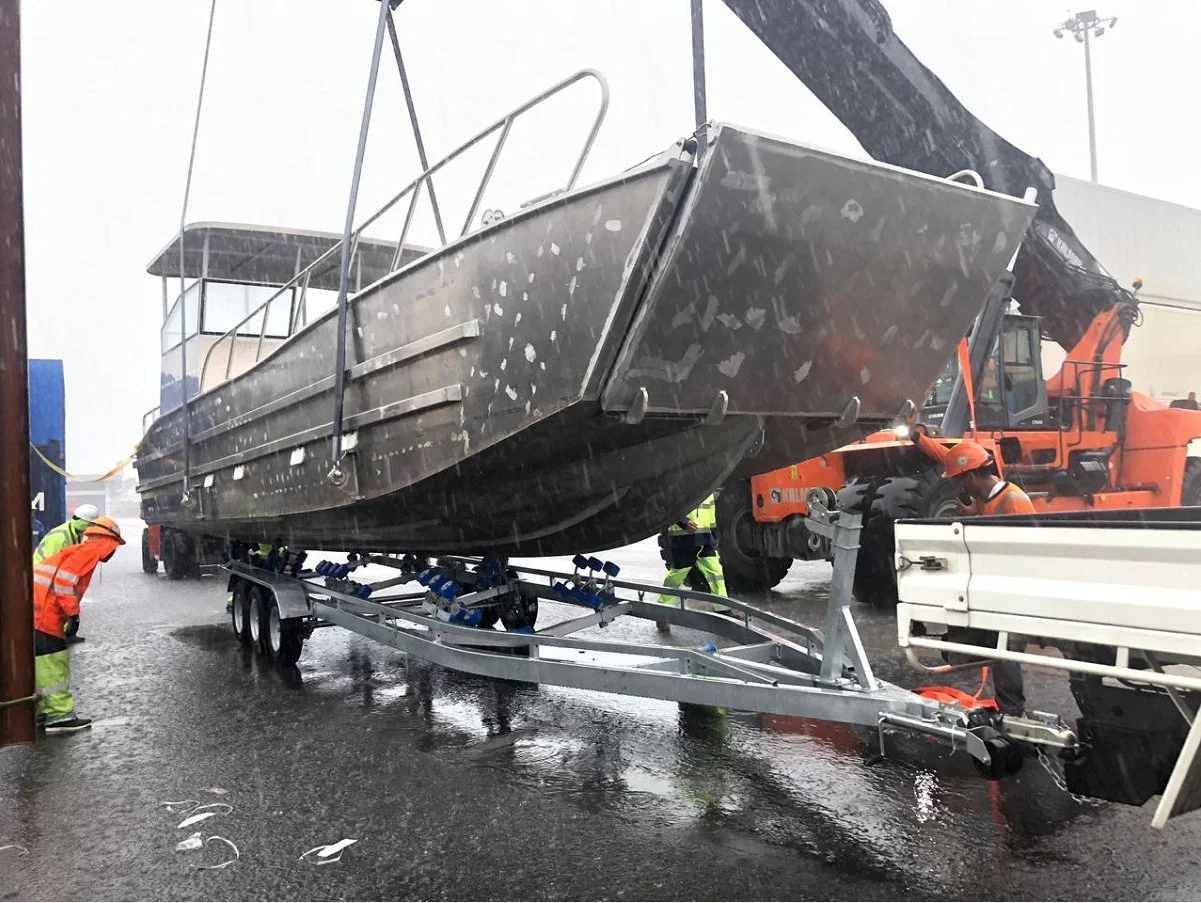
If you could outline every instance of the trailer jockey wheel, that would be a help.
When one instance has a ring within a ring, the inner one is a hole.
[[[1014,774],[1021,770],[1025,757],[1017,745],[1004,736],[994,736],[984,740],[992,761],[986,765],[973,757],[972,762],[978,772],[988,780],[996,781],[1008,775]]]
[[[239,579],[232,590],[233,598],[231,608],[231,627],[240,644],[249,645],[251,641],[248,610],[249,608],[248,585]]]
[[[262,639],[262,649],[265,655],[273,659],[280,665],[289,666],[295,665],[301,654],[303,647],[302,623],[300,619],[281,619],[277,601],[272,594],[268,602]]]

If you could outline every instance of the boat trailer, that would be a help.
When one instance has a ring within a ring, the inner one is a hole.
[[[823,629],[814,628],[735,600],[693,590],[620,580],[618,565],[578,554],[570,573],[514,565],[499,558],[351,555],[346,563],[323,562],[304,570],[304,556],[283,552],[231,561],[222,568],[229,574],[233,628],[239,639],[282,663],[295,664],[305,640],[318,627],[337,626],[446,668],[486,677],[653,698],[687,704],[829,721],[877,729],[882,756],[888,730],[929,736],[969,754],[980,772],[993,780],[1017,771],[1035,749],[1070,750],[1078,746],[1075,734],[1054,716],[1004,717],[991,710],[940,702],[876,678],[851,613],[851,585],[860,529],[859,514],[831,511],[815,498],[806,526],[832,543],[834,572]],[[602,639],[578,634],[628,618],[702,631],[716,641],[685,649],[661,644]],[[534,629],[540,599],[582,608],[581,616]],[[351,577],[369,565],[389,567],[397,576],[359,583]],[[673,605],[655,601],[659,595],[677,599]]]

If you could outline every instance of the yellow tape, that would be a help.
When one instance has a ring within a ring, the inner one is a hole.
[[[70,480],[78,482],[97,483],[107,480],[124,470],[133,460],[137,453],[140,441],[130,455],[104,474],[96,478],[86,479],[71,473],[59,467],[51,461],[31,442],[30,447],[44,464],[54,472]]]

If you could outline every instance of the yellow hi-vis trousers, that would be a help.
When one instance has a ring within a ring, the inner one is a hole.
[[[684,586],[692,567],[696,567],[707,580],[712,594],[724,597],[728,596],[719,555],[716,552],[712,555],[697,558],[693,566],[669,569],[663,584],[672,588]],[[678,604],[678,597],[670,595],[661,595],[658,601],[663,604]],[[704,602],[690,603],[690,607],[702,608],[707,607]]]

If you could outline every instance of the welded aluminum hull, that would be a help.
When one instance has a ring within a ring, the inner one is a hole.
[[[695,159],[682,147],[623,176],[543,202],[423,258],[360,292],[349,305],[346,422],[353,437],[341,485],[330,480],[336,314],[332,311],[243,375],[191,401],[188,493],[182,483],[182,411],[162,415],[144,439],[137,461],[145,520],[247,541],[282,540],[294,548],[547,554],[607,548],[653,535],[739,468],[761,472],[827,450],[887,421],[931,383],[1016,248],[1034,210],[1023,202],[874,163],[857,161],[720,125]],[[857,397],[860,416],[853,426],[834,425]]]

